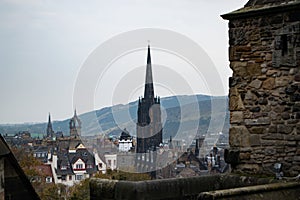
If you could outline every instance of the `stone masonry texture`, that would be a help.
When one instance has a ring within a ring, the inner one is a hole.
[[[274,163],[281,163],[283,172],[285,176],[295,176],[300,174],[300,58],[300,1],[295,1],[290,4],[279,5],[281,9],[276,9],[278,2],[272,6],[268,0],[268,6],[261,10],[247,9],[247,5],[256,5],[251,0],[242,11],[241,9],[238,14],[231,14],[225,15],[222,17],[229,20],[229,53],[230,67],[233,71],[233,75],[230,79],[229,103],[231,128],[229,134],[230,151],[239,152],[239,156],[238,163],[232,166],[234,172],[238,172],[252,174],[274,174]]]

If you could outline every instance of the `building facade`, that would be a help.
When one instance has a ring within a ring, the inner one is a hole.
[[[55,173],[54,172],[54,177],[55,183],[60,183],[71,186],[75,183],[90,177],[98,171],[98,167],[94,155],[88,151],[82,143],[78,142],[78,144],[75,149],[71,149],[67,151],[61,151],[57,152],[57,154],[53,156],[52,162],[53,162],[52,169]]]
[[[233,171],[254,174],[261,173],[274,175],[274,163],[281,163],[283,173],[287,176],[294,176],[300,174],[300,69],[300,0],[250,0],[243,8],[222,16],[225,19],[229,20],[229,52],[230,68],[234,71],[230,81],[229,101],[230,117],[230,123],[229,140],[230,148],[226,153],[225,160],[230,163]]]
[[[123,130],[119,139],[119,152],[128,152],[132,150],[133,146],[133,138],[126,129],[124,130]]]

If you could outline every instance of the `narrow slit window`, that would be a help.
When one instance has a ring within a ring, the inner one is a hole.
[[[287,35],[282,35],[281,38],[282,56],[286,55],[288,51],[288,48]]]

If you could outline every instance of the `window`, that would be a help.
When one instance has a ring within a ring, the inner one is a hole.
[[[281,44],[282,56],[286,55],[288,50],[288,44],[287,35],[281,35]]]
[[[93,168],[93,165],[89,164],[88,163],[87,168],[91,169],[89,168]]]
[[[79,169],[83,169],[83,164],[76,164],[76,167],[74,168]]]
[[[61,178],[64,182],[66,179],[66,175],[62,175],[62,178]]]
[[[69,175],[69,180],[72,180],[72,175]]]
[[[75,180],[82,180],[83,179],[83,175],[76,175],[75,178]]]
[[[67,168],[67,166],[63,165],[61,166],[61,170],[66,170]]]
[[[51,183],[52,182],[52,178],[50,177],[46,177],[46,183]]]
[[[108,160],[108,166],[111,167],[111,160]]]

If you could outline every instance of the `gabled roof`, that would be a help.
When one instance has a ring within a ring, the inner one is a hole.
[[[83,148],[80,148],[76,150],[76,152],[59,153],[58,155],[57,168],[57,174],[60,175],[74,174],[72,165],[73,165],[80,159],[85,163],[88,165],[89,164],[93,166],[92,168],[86,170],[88,174],[89,173],[93,173],[97,171],[97,169],[95,165],[95,159],[93,155],[87,149]],[[65,166],[68,168],[66,169],[61,169],[61,166]]]
[[[88,161],[92,161],[94,164],[94,158],[92,154],[86,149],[80,149],[76,150],[76,153],[69,153],[70,163],[73,164],[79,159],[80,159],[84,162],[87,163]]]
[[[36,166],[35,169],[40,172],[44,175],[46,175],[48,177],[53,177],[53,174],[51,169],[51,165],[47,164],[43,164],[43,165]]]
[[[4,160],[5,164],[4,167],[4,181],[5,199],[40,199],[24,172],[20,166],[3,137],[0,134],[0,157],[5,159]]]
[[[81,143],[80,143],[74,148],[79,149],[86,149],[86,147]]]

